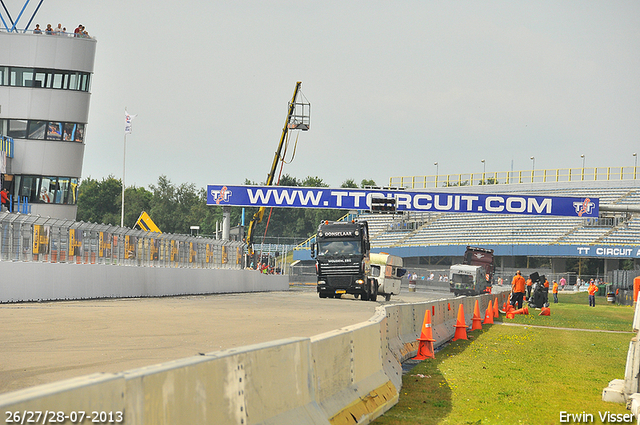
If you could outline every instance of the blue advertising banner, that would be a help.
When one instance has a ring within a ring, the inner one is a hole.
[[[207,185],[207,205],[220,205],[254,207],[273,207],[318,208],[356,210],[368,210],[371,206],[371,198],[395,198],[397,211],[416,211],[511,214],[578,217],[598,217],[600,201],[596,198],[579,198],[569,197],[486,194],[472,194],[429,192],[420,192],[340,188],[341,189],[298,187],[266,186],[241,186]]]

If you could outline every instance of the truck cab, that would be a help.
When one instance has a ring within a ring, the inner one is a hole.
[[[483,266],[459,264],[451,266],[449,279],[450,285],[450,291],[457,295],[477,295],[484,292],[487,292],[487,288],[491,289],[491,285],[487,282]]]
[[[318,228],[316,236],[316,242],[311,245],[311,255],[316,259],[317,289],[320,298],[339,298],[344,294],[351,294],[364,300],[377,301],[377,284],[370,277],[370,262],[369,258],[370,248],[368,225],[367,221],[337,222],[323,221]]]
[[[483,248],[467,246],[463,259],[463,264],[456,264],[451,266],[449,279],[450,287],[450,291],[456,295],[479,295],[483,293],[491,293],[492,284],[494,272],[494,261],[493,250]]]

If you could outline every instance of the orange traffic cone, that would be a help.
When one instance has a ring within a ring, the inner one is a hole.
[[[485,318],[483,322],[483,324],[494,324],[493,319],[493,313],[492,302],[493,301],[489,300],[489,304],[485,313]]]
[[[540,312],[539,316],[550,316],[550,308],[546,307],[543,307]]]
[[[515,315],[513,311],[510,311],[506,313],[506,318],[509,319],[514,319],[515,317]]]
[[[482,318],[480,315],[479,305],[479,301],[476,299],[475,303],[473,316],[472,319],[472,326],[471,331],[475,330],[482,329]]]
[[[507,302],[503,302],[503,306],[502,311],[506,312],[507,310],[507,306],[508,306]]]
[[[513,305],[509,304],[508,304],[506,309],[505,312],[508,313],[515,311],[515,307]]]
[[[467,331],[466,333],[467,326],[465,322],[463,304],[460,304],[459,309],[457,320],[455,326],[456,330],[452,341],[455,341],[461,339],[467,340]]]
[[[499,311],[498,302],[498,298],[496,297],[494,301],[493,308],[493,317],[495,318],[499,318]]]
[[[425,313],[421,334],[417,341],[419,341],[419,345],[417,355],[413,360],[424,360],[428,358],[435,358],[434,353],[433,342],[436,340],[433,337],[431,323],[431,313],[428,308]]]
[[[518,314],[522,314],[527,315],[529,314],[528,307],[526,307],[526,306],[522,308],[514,311],[513,312],[514,315]]]

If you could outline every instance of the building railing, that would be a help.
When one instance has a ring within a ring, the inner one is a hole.
[[[94,264],[157,267],[209,268],[223,268],[238,269],[243,268],[245,244],[241,242],[219,240],[194,236],[151,232],[102,224],[90,223],[15,213],[4,212],[0,214],[0,261],[12,261],[81,264]]]
[[[604,167],[582,168],[549,169],[514,171],[434,175],[412,176],[390,177],[389,186],[415,189],[420,188],[431,188],[465,186],[473,186],[497,184],[549,183],[586,181],[633,180],[640,178],[640,171],[638,166],[631,166],[627,167]]]
[[[40,33],[36,30],[30,30],[14,28],[12,32],[11,28],[4,27],[4,25],[0,25],[0,33],[21,34],[27,34],[47,36],[65,36],[65,37],[82,39],[91,40],[95,40],[95,37],[84,34],[76,34],[73,30],[61,31],[62,32],[51,31],[51,33],[47,33],[46,28],[40,28]]]
[[[5,152],[7,158],[13,158],[14,154],[14,142],[13,138],[0,135],[0,152]]]

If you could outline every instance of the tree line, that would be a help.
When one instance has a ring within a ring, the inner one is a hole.
[[[161,175],[156,183],[147,188],[131,186],[125,188],[125,204],[124,225],[133,229],[141,212],[145,210],[164,233],[189,234],[191,226],[200,226],[200,235],[213,235],[216,230],[216,223],[222,223],[222,206],[207,206],[206,188],[197,189],[194,183],[174,184],[166,176]],[[255,227],[254,242],[259,243],[267,230],[267,236],[275,236],[303,240],[314,234],[321,220],[336,220],[345,214],[343,210],[288,208],[274,208],[266,210],[262,222]],[[122,201],[122,181],[112,176],[99,180],[90,178],[82,179],[78,191],[78,200],[77,221],[102,223],[116,226],[120,224]],[[321,178],[309,176],[301,180],[287,174],[280,179],[279,186],[330,187]],[[231,226],[242,224],[243,207],[231,207]],[[259,208],[244,208],[244,222],[246,227]],[[358,186],[352,178],[342,182],[341,188],[357,188]],[[366,179],[361,181],[360,187],[376,185],[374,181]],[[258,184],[245,179],[244,185]]]

